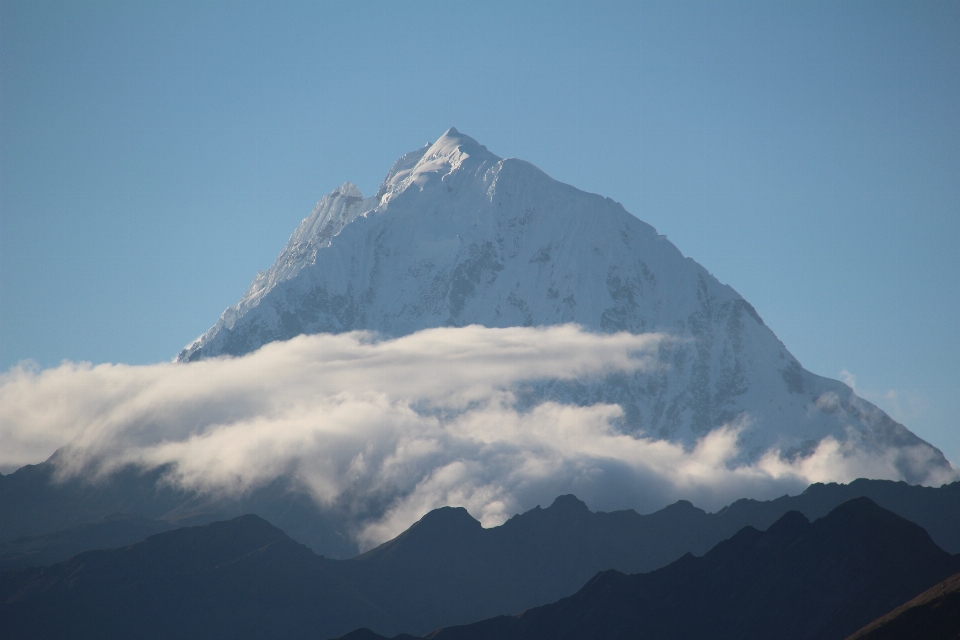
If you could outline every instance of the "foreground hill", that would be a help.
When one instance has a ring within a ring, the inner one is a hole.
[[[960,559],[937,548],[921,528],[881,508],[868,499],[860,498],[845,503],[812,524],[798,512],[787,513],[764,533],[747,527],[700,558],[688,555],[662,569],[647,574],[625,575],[613,570],[600,573],[571,597],[512,616],[502,616],[463,626],[440,629],[425,636],[434,640],[527,640],[575,638],[722,639],[778,638],[783,640],[840,639],[959,569]],[[344,638],[377,637],[364,630]]]

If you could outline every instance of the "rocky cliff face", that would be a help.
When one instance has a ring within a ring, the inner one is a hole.
[[[892,456],[905,481],[937,483],[956,477],[943,455],[843,384],[806,371],[742,297],[613,200],[557,182],[526,161],[498,157],[452,128],[433,144],[403,156],[395,163],[375,197],[366,198],[349,182],[323,198],[296,231],[272,268],[259,274],[238,305],[226,310],[214,327],[178,355],[180,361],[248,353],[269,342],[307,333],[371,330],[396,337],[431,327],[479,324],[491,327],[552,325],[573,322],[597,332],[660,332],[671,337],[661,345],[657,371],[574,382],[538,381],[520,393],[523,403],[547,398],[582,404],[610,402],[623,406],[625,432],[689,444],[723,425],[738,425],[744,459],[755,460],[773,448],[788,457],[807,456],[829,436],[845,451],[864,451]]]

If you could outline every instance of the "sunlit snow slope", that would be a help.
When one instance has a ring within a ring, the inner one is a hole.
[[[772,449],[787,457],[806,456],[830,436],[840,451],[890,455],[906,481],[938,484],[956,477],[943,455],[841,383],[807,372],[768,328],[748,302],[615,201],[557,182],[526,161],[500,158],[453,128],[434,143],[398,159],[375,196],[367,199],[349,182],[323,198],[298,228],[270,271],[260,273],[238,305],[226,310],[215,326],[179,354],[179,361],[247,353],[271,341],[284,340],[300,334],[368,329],[396,337],[430,327],[480,324],[491,327],[546,325],[574,322],[596,331],[664,332],[673,337],[661,347],[660,370],[574,383],[544,381],[524,391],[523,402],[547,398],[579,403],[614,402],[625,408],[624,431],[689,444],[718,426],[739,425],[743,457],[754,460]]]

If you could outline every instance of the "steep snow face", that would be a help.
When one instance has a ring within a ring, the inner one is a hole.
[[[524,390],[521,401],[533,403],[546,398],[578,403],[612,402],[624,407],[623,429],[629,433],[691,444],[714,428],[738,423],[744,459],[754,460],[773,448],[789,456],[806,455],[829,436],[853,448],[894,455],[906,481],[924,481],[933,473],[953,473],[942,454],[839,382],[814,375],[803,368],[743,298],[614,201],[557,182],[526,161],[499,158],[472,139],[452,128],[433,144],[403,156],[394,164],[375,197],[366,199],[349,182],[324,198],[296,231],[270,271],[260,273],[238,305],[227,310],[213,328],[179,354],[178,361],[248,353],[271,341],[288,339],[299,334],[369,329],[396,337],[430,327],[480,324],[490,327],[551,325],[572,322],[596,331],[663,332],[673,337],[660,348],[661,370],[570,384],[544,380]]]
[[[185,358],[185,354],[192,349],[213,340],[223,330],[233,330],[236,320],[258,305],[263,298],[279,284],[296,277],[304,267],[315,263],[317,251],[330,245],[332,239],[347,225],[376,206],[377,200],[373,198],[364,198],[357,185],[347,182],[336,190],[325,196],[318,202],[310,216],[303,220],[272,267],[267,272],[260,271],[238,304],[225,310],[216,325],[178,356],[178,360],[196,359],[192,357]]]

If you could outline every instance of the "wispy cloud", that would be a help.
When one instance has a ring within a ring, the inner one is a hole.
[[[880,391],[873,389],[868,389],[858,386],[856,375],[845,368],[840,371],[840,379],[846,384],[859,396],[875,404],[881,408],[897,421],[903,423],[917,423],[925,416],[929,407],[927,401],[921,396],[909,391],[890,389]]]
[[[840,373],[839,376],[842,381],[853,390],[856,392],[857,390],[857,385],[856,376],[849,371],[845,368],[843,368]]]
[[[811,481],[850,480],[860,476],[898,478],[892,453],[867,456],[832,439],[823,440],[810,457],[788,461],[772,451],[751,465],[738,464],[737,434],[744,424],[732,424],[708,434],[690,451],[670,442],[630,437],[615,429],[623,411],[616,405],[573,406],[547,402],[531,408],[521,408],[512,393],[518,383],[544,379],[579,379],[619,372],[647,371],[662,366],[654,357],[664,335],[596,335],[572,325],[546,328],[441,328],[387,341],[367,333],[306,336],[271,344],[248,356],[190,363],[141,366],[69,364],[43,371],[21,365],[0,376],[0,464],[8,468],[42,460],[60,446],[59,473],[100,475],[127,464],[169,468],[169,481],[197,491],[235,496],[283,475],[292,477],[323,506],[374,497],[383,506],[372,519],[353,524],[364,547],[376,544],[402,531],[429,509],[448,504],[463,505],[487,526],[567,492],[574,492],[595,509],[636,508],[645,512],[684,497],[706,508],[716,508],[740,496],[767,497],[801,489]]]

